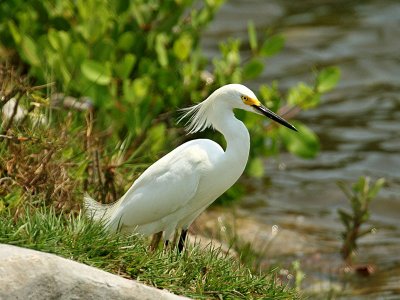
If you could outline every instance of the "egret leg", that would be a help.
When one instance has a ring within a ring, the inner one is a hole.
[[[178,252],[181,253],[184,247],[187,235],[188,230],[186,229],[182,229],[182,231],[179,238],[178,245]]]
[[[178,239],[180,236],[180,232],[177,228],[175,231],[175,233],[173,239],[171,243],[173,246],[173,248],[176,247]]]
[[[151,251],[155,251],[158,247],[159,244],[162,237],[162,233],[164,232],[161,231],[159,232],[154,234],[151,241],[150,245],[150,249]]]

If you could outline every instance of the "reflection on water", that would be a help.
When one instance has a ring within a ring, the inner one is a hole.
[[[355,181],[361,175],[368,175],[373,178],[386,177],[388,184],[383,189],[372,208],[372,220],[378,231],[362,240],[358,258],[360,262],[368,262],[376,265],[377,271],[372,277],[355,279],[346,289],[354,296],[342,296],[347,299],[353,299],[356,294],[395,299],[396,293],[400,293],[400,162],[400,2],[387,0],[361,1],[337,1],[321,0],[291,1],[235,0],[225,5],[204,37],[203,44],[208,56],[217,55],[217,42],[228,36],[247,38],[246,20],[253,19],[260,33],[271,27],[282,33],[287,39],[284,51],[268,61],[266,70],[262,78],[247,85],[256,88],[259,84],[279,79],[281,88],[286,89],[299,81],[309,81],[312,68],[316,66],[338,65],[342,72],[342,79],[338,88],[324,98],[323,104],[319,108],[300,114],[299,118],[320,136],[322,151],[316,160],[303,160],[284,154],[267,162],[268,185],[263,181],[257,182],[257,191],[243,202],[244,214],[256,214],[258,221],[268,224],[275,224],[307,237],[314,247],[313,253],[297,251],[290,258],[299,258],[307,275],[305,284],[311,286],[314,281],[332,276],[332,270],[341,263],[336,250],[339,246],[338,237],[341,228],[336,215],[337,208],[347,206],[346,200],[335,184],[336,180]],[[329,280],[335,282],[334,274]]]

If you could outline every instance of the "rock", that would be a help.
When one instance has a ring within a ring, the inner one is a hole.
[[[183,300],[188,298],[183,297],[172,294],[167,291],[158,289],[144,285],[133,280],[129,280],[86,265],[50,254],[4,244],[0,244],[0,299],[33,299],[109,299],[120,299],[141,300],[150,299]]]
[[[20,121],[24,118],[27,113],[25,109],[18,105],[17,101],[15,98],[11,98],[8,102],[6,102],[2,108],[2,116],[4,120],[9,120],[12,116],[14,114],[14,110],[15,110],[14,121]],[[2,97],[1,93],[0,95],[0,99]]]
[[[37,114],[31,113],[24,108],[20,105],[19,105],[17,100],[13,97],[9,101],[5,103],[1,110],[1,115],[3,120],[1,124],[4,126],[8,123],[11,118],[14,120],[12,121],[17,123],[21,121],[28,115],[35,124],[40,124],[44,125],[48,123],[47,122],[45,115],[41,114]],[[2,96],[0,93],[0,100]],[[14,112],[16,114],[13,116]]]

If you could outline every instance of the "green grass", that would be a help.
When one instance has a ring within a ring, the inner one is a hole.
[[[175,293],[199,299],[295,299],[300,298],[295,292],[277,284],[273,273],[253,275],[249,269],[230,257],[222,255],[218,249],[208,250],[191,247],[181,255],[172,250],[159,250],[152,253],[147,250],[148,241],[138,236],[127,236],[119,234],[111,234],[104,230],[101,224],[95,223],[80,214],[75,215],[57,214],[54,209],[44,208],[30,210],[26,207],[25,211],[16,218],[7,210],[3,210],[0,214],[0,243],[5,243],[51,253],[89,265],[160,288],[163,288]]]

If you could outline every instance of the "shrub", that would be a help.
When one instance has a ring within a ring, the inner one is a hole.
[[[257,36],[253,23],[249,23],[248,29],[250,56],[244,61],[239,53],[244,46],[239,39],[230,39],[220,44],[220,56],[209,62],[198,47],[201,34],[223,1],[146,1],[64,0],[30,1],[12,0],[0,2],[0,15],[8,17],[0,20],[0,53],[15,64],[20,64],[36,85],[54,83],[51,88],[39,94],[39,98],[51,100],[54,91],[77,97],[90,97],[94,104],[94,126],[101,144],[108,150],[99,155],[108,155],[117,148],[123,147],[121,161],[131,160],[133,156],[144,162],[144,157],[160,155],[182,141],[183,131],[173,130],[176,115],[171,113],[177,109],[202,100],[213,90],[226,83],[250,80],[259,76],[264,70],[264,60],[280,51],[284,42],[283,36],[268,34],[263,40]],[[315,156],[319,149],[318,137],[301,122],[293,122],[299,130],[299,135],[277,126],[260,124],[261,117],[241,114],[252,132],[252,157],[247,170],[251,176],[262,176],[264,172],[261,156],[277,154],[283,145],[293,154],[308,158]],[[309,109],[318,105],[321,95],[334,87],[340,77],[337,68],[327,68],[316,74],[313,86],[302,82],[288,91],[286,104],[276,83],[259,86],[259,98],[273,110],[292,117],[302,109]],[[73,112],[79,128],[84,124],[85,113]],[[64,122],[63,117],[52,114],[51,122]],[[218,135],[214,137],[222,142],[222,138]],[[1,108],[5,101],[0,101]]]

